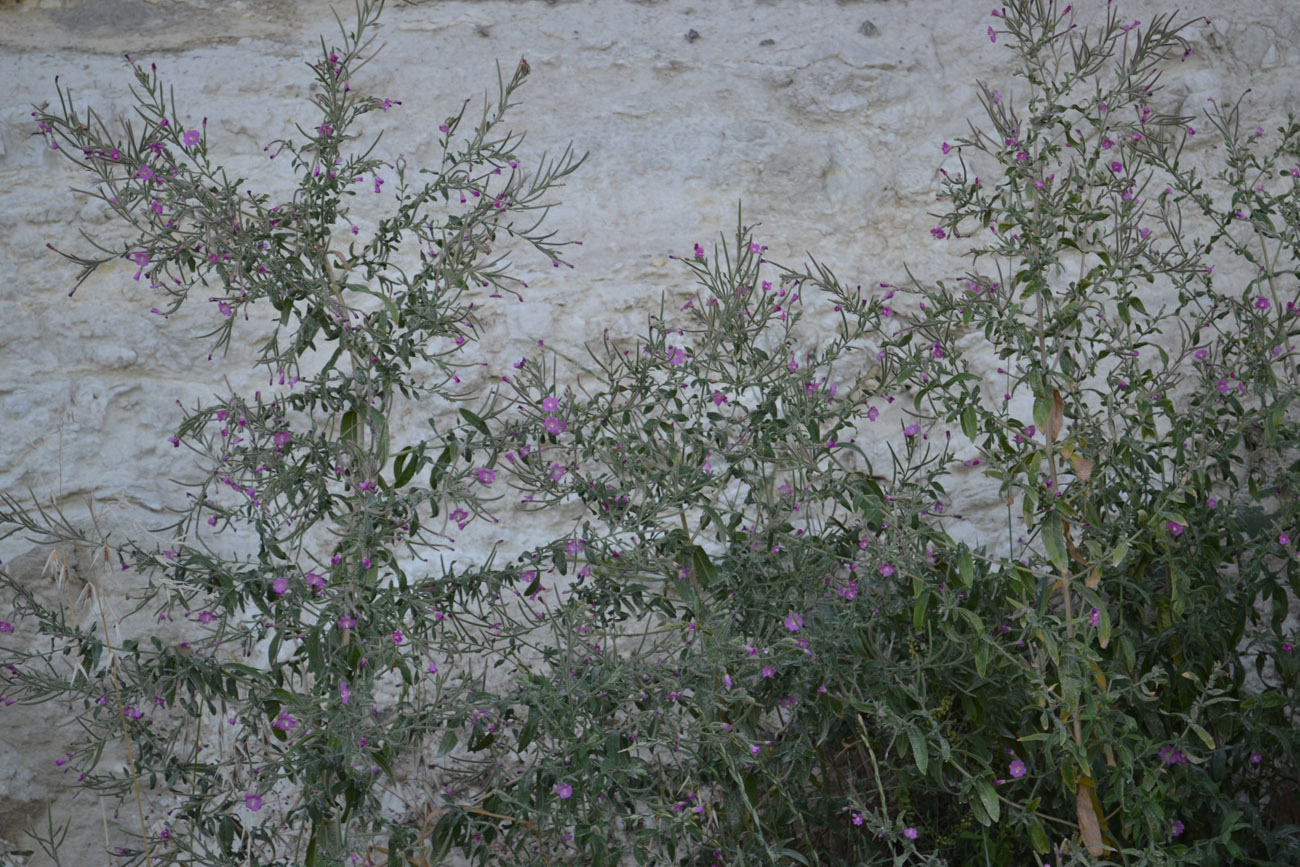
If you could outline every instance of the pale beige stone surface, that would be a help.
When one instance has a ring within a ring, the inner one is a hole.
[[[943,141],[960,137],[977,114],[976,81],[1015,91],[1004,66],[1008,52],[985,37],[992,0],[430,0],[411,7],[392,3],[385,17],[383,54],[365,70],[369,90],[403,102],[378,120],[388,154],[404,153],[414,166],[431,158],[435,128],[442,118],[494,86],[498,60],[508,71],[524,56],[534,69],[510,125],[528,133],[527,152],[536,157],[570,143],[591,157],[567,185],[549,224],[562,236],[584,241],[572,254],[573,271],[522,257],[517,270],[530,284],[525,303],[496,302],[481,353],[493,375],[505,372],[538,338],[571,347],[607,328],[626,334],[640,329],[662,293],[688,289],[685,271],[667,258],[732,230],[739,201],[775,260],[794,262],[811,251],[854,284],[899,279],[906,262],[921,277],[960,273],[966,264],[929,236]],[[180,495],[168,480],[186,472],[187,460],[166,442],[180,416],[176,401],[190,404],[220,388],[222,376],[256,385],[232,357],[210,361],[200,335],[217,314],[200,302],[168,321],[147,312],[155,301],[127,261],[105,270],[68,298],[76,269],[45,248],[48,241],[79,250],[75,228],[106,229],[103,211],[69,188],[81,179],[35,135],[29,105],[55,99],[54,75],[109,120],[127,115],[131,77],[121,54],[159,65],[188,126],[207,116],[210,148],[251,185],[280,195],[290,188],[288,166],[267,161],[263,147],[311,119],[308,64],[335,25],[324,0],[0,0],[0,490],[60,496],[63,503],[125,501],[138,518],[156,514]],[[1181,15],[1210,17],[1187,30],[1197,52],[1163,80],[1175,107],[1189,113],[1252,88],[1243,117],[1271,129],[1296,102],[1300,61],[1300,10],[1293,0],[1188,1]],[[22,824],[50,799],[66,811],[57,709],[0,709],[0,836],[17,843]],[[959,509],[975,516],[996,504],[972,479],[954,495]],[[74,829],[88,864],[96,864],[97,809]],[[1127,2],[1127,14],[1142,20],[1169,7],[1165,3]],[[10,540],[0,554],[34,559],[23,545]]]

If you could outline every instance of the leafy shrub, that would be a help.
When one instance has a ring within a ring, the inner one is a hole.
[[[640,338],[603,337],[582,360],[551,353],[520,362],[498,389],[458,394],[457,348],[474,338],[472,293],[513,288],[492,244],[531,246],[559,264],[561,247],[524,214],[581,162],[568,152],[524,175],[509,137],[495,132],[527,67],[523,63],[463,147],[451,147],[464,113],[443,125],[444,165],[419,187],[396,161],[395,207],[368,242],[350,241],[349,197],[386,165],[351,143],[355,121],[383,105],[352,82],[382,4],[361,3],[356,28],[316,66],[322,122],[287,150],[301,179],[295,200],[272,208],[210,164],[203,133],[184,131],[155,74],[136,70],[144,130],[121,141],[63,91],[59,113],[37,113],[43,130],[95,177],[106,201],[140,233],[125,252],[178,307],[196,286],[220,285],[218,345],[231,341],[238,314],[279,322],[258,356],[278,387],[267,397],[232,395],[188,412],[175,439],[196,452],[203,476],[165,544],[122,543],[115,555],[144,581],[138,609],[195,623],[186,648],[148,639],[111,644],[109,630],[7,578],[21,626],[49,639],[7,652],[9,697],[72,702],[86,735],[70,757],[88,786],[168,817],[123,848],[125,863],[440,863],[454,848],[478,863],[1294,863],[1300,856],[1292,796],[1297,784],[1295,627],[1296,452],[1297,124],[1241,132],[1239,107],[1218,106],[1204,122],[1165,113],[1155,79],[1188,45],[1170,16],[1077,31],[1070,7],[1020,0],[997,11],[987,34],[1012,50],[1020,83],[980,92],[987,126],[948,146],[937,237],[964,241],[973,263],[959,279],[852,289],[819,263],[779,267],[744,219],[722,246],[683,257],[699,288],[680,310],[665,304]],[[495,521],[502,489],[555,522],[581,510],[570,533],[534,540],[520,519],[514,546],[467,563],[435,555],[474,522]],[[966,520],[944,484],[982,476],[1007,506],[998,530]],[[48,540],[91,542],[60,517],[5,499],[7,529]],[[1222,170],[1209,177],[1184,149],[1197,124],[1222,141]],[[435,408],[422,439],[394,440],[403,398]],[[122,770],[99,760],[107,742],[126,747]]]

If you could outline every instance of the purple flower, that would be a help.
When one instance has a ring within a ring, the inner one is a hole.
[[[951,146],[946,141],[942,143],[942,154],[947,155],[951,150]]]
[[[908,827],[904,829],[903,833],[905,837],[911,840],[916,840],[919,835],[917,829],[913,827]]]
[[[272,724],[273,728],[282,731],[287,731],[297,727],[297,720],[286,711],[282,710],[277,718]]]
[[[865,818],[862,814],[857,812],[852,812],[852,821],[855,826],[860,826],[865,822]]]
[[[1256,752],[1252,752],[1249,757],[1250,764],[1260,764],[1262,761],[1262,754]]]
[[[339,618],[337,622],[338,627],[343,630],[348,630],[353,628],[356,626],[357,622],[356,618],[348,615]]]
[[[1089,624],[1094,627],[1098,626],[1100,617],[1100,609],[1096,607],[1093,607],[1089,615]]]
[[[802,616],[796,612],[792,612],[784,619],[784,624],[787,629],[792,632],[796,632],[800,630],[804,622]]]
[[[558,399],[553,396],[548,396],[542,400],[541,405],[544,411],[550,413],[555,413],[559,408],[559,404]]]
[[[554,789],[555,793],[562,799],[568,799],[572,797],[573,791],[571,784],[561,782],[563,783],[557,783]]]
[[[134,174],[135,178],[147,181],[153,179],[154,175],[152,169],[148,166],[141,166]]]
[[[1024,776],[1026,772],[1026,767],[1023,761],[1019,759],[1014,759],[1009,766],[1009,772],[1010,776],[1017,779]]]
[[[1185,526],[1175,521],[1169,520],[1165,526],[1169,533],[1176,537],[1180,536],[1185,531]]]
[[[351,691],[346,681],[340,683],[339,690],[341,703],[345,705],[349,703],[351,695]]]
[[[1290,544],[1291,540],[1288,534],[1284,533],[1281,533],[1278,538],[1279,545],[1283,546],[1287,546]]]
[[[776,672],[772,666],[768,665],[769,666],[764,666],[761,670],[761,676],[764,678],[772,678]]]
[[[401,630],[395,630],[392,634],[391,638],[394,644],[400,644],[404,641],[404,636]]]
[[[255,812],[261,809],[263,802],[261,797],[253,793],[247,793],[245,796],[245,805],[246,809]]]
[[[1204,348],[1198,350],[1194,353],[1194,357],[1196,360],[1203,361],[1207,359],[1209,354],[1208,350]]]
[[[192,147],[196,145],[201,141],[202,136],[199,130],[190,130],[185,132],[182,138],[183,145],[186,147]]]
[[[476,477],[480,484],[487,485],[491,485],[495,480],[495,472],[485,467],[476,470],[475,473]]]
[[[879,411],[877,407],[872,406],[867,409],[866,417],[869,421],[873,422],[877,420],[879,416]]]
[[[701,260],[705,259],[705,252],[701,245],[700,246],[697,242],[694,246],[694,255],[696,259]]]
[[[887,578],[892,576],[895,572],[895,570],[891,563],[885,562],[878,569],[879,574]]]
[[[1158,756],[1163,764],[1168,765],[1172,765],[1184,763],[1188,761],[1184,754],[1170,745],[1165,745],[1159,749]]]
[[[273,582],[272,587],[277,596],[281,596],[288,590],[288,579],[284,576],[278,576]]]
[[[995,44],[997,39],[996,32],[992,26],[990,25],[987,30],[987,34],[990,42]],[[915,832],[911,833],[913,834],[907,835],[914,839],[915,839]]]
[[[919,424],[912,424],[905,427],[904,434],[907,437],[914,437],[918,435],[920,431]]]
[[[1185,826],[1183,822],[1175,819],[1170,828],[1170,836],[1175,837],[1175,838],[1181,836],[1185,830]]]
[[[1271,305],[1270,301],[1268,299],[1261,296],[1256,298],[1254,302],[1256,309],[1263,311],[1270,309]]]
[[[12,633],[15,628],[11,622],[4,620],[0,620],[0,633]]]
[[[940,226],[936,226],[930,230],[930,234],[937,240],[941,240],[946,239],[947,236],[945,230]]]

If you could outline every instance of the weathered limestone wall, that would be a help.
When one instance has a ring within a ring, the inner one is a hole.
[[[385,17],[383,54],[364,71],[370,90],[402,102],[377,120],[387,154],[405,153],[413,166],[432,161],[436,125],[464,101],[495,87],[497,60],[509,71],[522,55],[534,68],[511,126],[526,131],[533,156],[572,143],[591,157],[569,183],[549,225],[562,237],[580,239],[572,271],[524,257],[517,270],[531,284],[524,303],[496,302],[482,356],[498,375],[540,338],[571,346],[600,333],[638,331],[662,292],[687,289],[686,273],[667,258],[732,230],[739,200],[775,259],[795,263],[809,250],[856,284],[898,279],[906,262],[921,277],[959,273],[965,264],[929,234],[944,140],[957,138],[977,115],[976,81],[1011,90],[1005,47],[985,36],[992,0],[429,0],[414,6],[392,4]],[[335,25],[324,0],[0,0],[0,490],[55,495],[75,511],[88,497],[107,508],[119,523],[144,522],[180,496],[169,482],[190,465],[167,441],[179,416],[177,401],[190,404],[220,388],[223,375],[247,383],[236,356],[208,360],[202,335],[219,315],[199,302],[168,321],[148,313],[155,301],[128,261],[101,272],[69,299],[76,268],[44,247],[50,241],[77,251],[76,226],[103,229],[104,213],[86,197],[67,190],[81,179],[34,132],[30,104],[55,99],[54,75],[108,120],[128,112],[131,76],[121,54],[159,65],[189,123],[207,116],[210,147],[235,174],[276,195],[291,187],[287,164],[268,162],[262,147],[311,119],[308,63]],[[1165,87],[1188,114],[1252,88],[1243,119],[1270,128],[1297,104],[1300,58],[1300,5],[1294,0],[1184,0],[1183,16],[1210,16],[1186,31],[1197,52],[1165,76]],[[24,710],[0,706],[0,835],[16,843],[23,823],[61,790],[58,708]],[[1124,16],[1145,20],[1172,4],[1127,0]],[[954,493],[970,515],[992,500],[970,485]],[[23,542],[0,542],[0,559],[36,563]],[[87,804],[79,838],[93,847],[99,807]]]

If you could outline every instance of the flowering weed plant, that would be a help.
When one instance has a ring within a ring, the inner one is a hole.
[[[743,221],[713,249],[697,243],[680,259],[696,286],[659,310],[639,337],[605,334],[579,359],[541,348],[484,392],[459,382],[461,351],[476,335],[474,294],[515,290],[492,244],[531,247],[559,265],[562,247],[539,228],[546,192],[579,165],[569,151],[524,173],[512,137],[495,131],[528,67],[522,64],[462,146],[463,111],[441,127],[444,162],[422,187],[354,142],[356,121],[386,104],[353,82],[381,4],[361,3],[356,27],[316,65],[321,116],[303,144],[283,143],[301,182],[294,200],[273,206],[210,165],[203,128],[186,129],[152,73],[136,68],[143,130],[120,141],[62,90],[60,111],[37,115],[50,140],[79,162],[138,239],[82,266],[127,256],[176,309],[200,286],[217,286],[218,345],[232,342],[243,317],[277,323],[258,353],[273,389],[191,409],[176,435],[203,468],[167,543],[99,545],[142,582],[137,609],[191,624],[183,647],[150,635],[114,644],[110,629],[6,576],[15,624],[33,640],[5,651],[7,697],[68,703],[85,733],[67,756],[87,787],[131,805],[140,820],[117,850],[122,864],[441,864],[455,853],[481,864],[1288,864],[1300,859],[1295,628],[1297,497],[1298,124],[1242,130],[1240,105],[1216,105],[1204,121],[1168,111],[1157,74],[1190,49],[1171,17],[1128,23],[1114,10],[1085,32],[1068,5],[1018,0],[996,10],[987,36],[1015,57],[1016,82],[979,91],[984,116],[943,152],[942,212],[931,234],[970,254],[966,273],[936,282],[849,286],[815,260],[796,268],[769,262],[767,240]],[[4,499],[5,530],[64,545],[94,541],[60,515]],[[463,529],[510,516],[520,524],[512,539],[468,561],[437,557]],[[394,209],[368,241],[351,233],[351,196],[380,187],[387,173]],[[1006,509],[996,526],[963,517],[963,493],[984,488]],[[403,401],[432,409],[426,436],[403,442],[392,434]],[[563,531],[539,538],[529,510]],[[1216,149],[1187,148],[1196,127]]]

